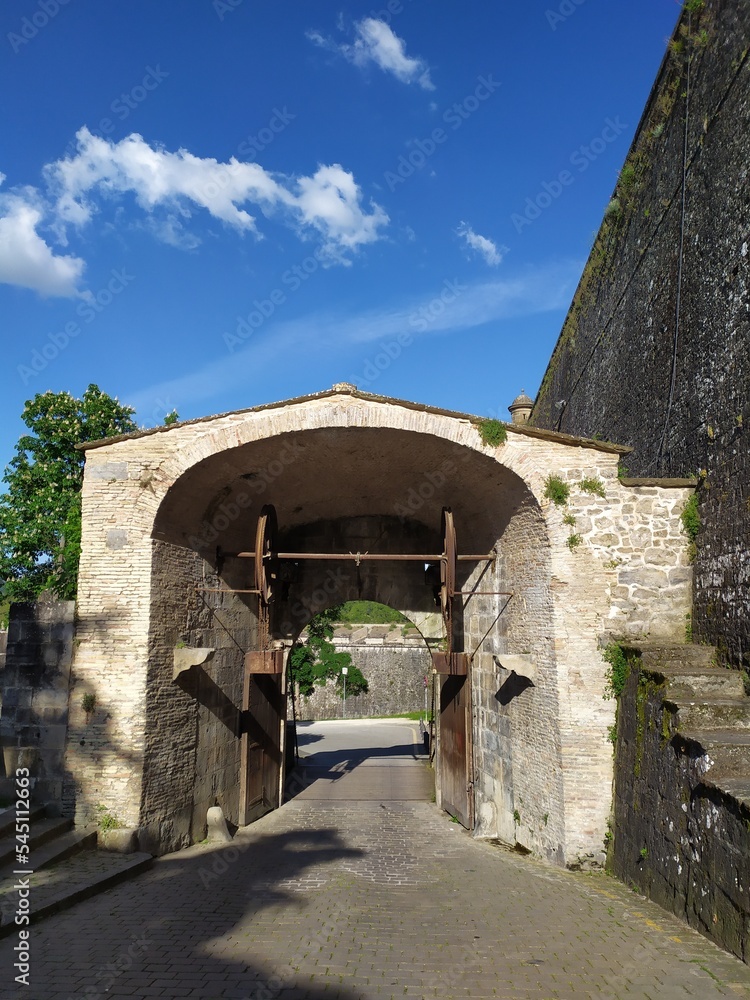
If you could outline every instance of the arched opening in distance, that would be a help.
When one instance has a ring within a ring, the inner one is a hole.
[[[287,723],[288,743],[285,800],[300,799],[319,802],[426,801],[434,799],[434,758],[431,754],[432,712],[435,685],[430,648],[421,633],[405,615],[385,605],[370,601],[350,601],[318,612],[304,627],[290,649],[287,661]]]

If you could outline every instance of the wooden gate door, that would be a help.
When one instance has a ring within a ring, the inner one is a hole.
[[[254,661],[246,663],[243,696],[239,817],[240,825],[246,825],[282,803],[283,753],[286,720],[286,699],[283,674],[276,671],[277,663],[270,659],[266,666],[267,672],[257,672],[253,669],[265,664],[256,662],[258,654],[249,653],[247,657],[255,657]]]
[[[440,712],[438,742],[438,764],[441,802],[442,808],[454,816],[469,830],[473,830],[473,789],[470,673],[462,674],[440,674]]]

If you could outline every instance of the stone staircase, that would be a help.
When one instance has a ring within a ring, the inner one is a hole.
[[[666,683],[665,709],[672,713],[672,731],[679,734],[690,756],[706,755],[709,765],[703,782],[728,794],[750,807],[750,699],[746,694],[743,677],[740,672],[716,666],[716,651],[713,647],[696,645],[650,647],[644,644],[640,648],[643,669],[658,681]]]
[[[97,829],[73,830],[71,819],[61,818],[58,806],[33,806],[30,813],[29,864],[18,863],[16,857],[15,808],[0,811],[0,938],[16,929],[14,921],[18,902],[17,881],[28,876],[16,873],[30,870],[30,906],[32,923],[103,891],[151,867],[152,855],[141,852],[125,854],[97,849]]]

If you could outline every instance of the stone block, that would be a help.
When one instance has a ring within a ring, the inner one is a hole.
[[[105,831],[99,831],[97,838],[97,846],[101,849],[108,851],[125,854],[135,853],[139,848],[138,834],[137,830],[130,828],[118,828]]]
[[[620,571],[618,577],[619,583],[640,587],[658,589],[667,587],[669,583],[669,578],[665,571],[652,568],[632,568]]]
[[[127,462],[117,462],[113,461],[97,463],[91,461],[86,464],[86,477],[87,481],[97,480],[116,481],[128,480],[128,466]]]
[[[222,843],[231,842],[232,837],[229,831],[223,811],[220,806],[212,806],[207,811],[206,817],[207,829],[207,837],[210,843]]]
[[[106,547],[111,550],[119,550],[125,548],[128,543],[128,532],[123,529],[108,529],[106,536]]]

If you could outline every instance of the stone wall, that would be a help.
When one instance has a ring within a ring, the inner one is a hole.
[[[151,648],[147,691],[146,756],[139,823],[141,848],[163,851],[184,846],[205,836],[207,808],[219,804],[230,822],[238,823],[240,760],[240,717],[245,650],[255,647],[256,617],[248,605],[248,595],[211,592],[211,588],[240,586],[243,581],[230,578],[223,582],[207,569],[198,553],[159,541],[155,545]],[[188,647],[215,649],[212,659],[173,679],[174,649],[183,644]]]
[[[700,476],[700,529],[695,567],[694,635],[718,647],[722,656],[736,666],[747,662],[750,649],[750,467],[748,391],[750,384],[750,205],[748,201],[750,149],[750,65],[747,42],[750,32],[750,4],[745,0],[707,0],[699,14],[684,12],[646,108],[613,201],[606,216],[543,381],[531,418],[532,425],[633,445],[634,451],[624,460],[632,476]]]
[[[608,856],[614,874],[745,961],[750,961],[750,901],[748,878],[750,871],[750,809],[741,789],[747,787],[745,760],[746,743],[732,752],[745,778],[714,781],[711,773],[713,758],[696,739],[685,738],[674,726],[675,705],[668,700],[663,677],[633,668],[620,701],[618,715],[612,839]],[[727,790],[735,783],[737,795]]]
[[[2,711],[0,715],[0,733],[4,762],[4,775],[12,776],[17,766],[29,767],[33,781],[33,796],[36,800],[61,802],[64,777],[64,754],[67,730],[69,675],[73,649],[74,602],[41,601],[36,603],[19,603],[11,605],[5,664],[2,674]]]
[[[468,599],[463,616],[468,652],[476,652],[473,665],[477,832],[533,851],[560,864],[604,863],[604,836],[611,798],[612,760],[603,735],[613,720],[613,705],[602,698],[606,673],[598,642],[608,635],[684,640],[691,579],[686,542],[678,516],[691,489],[679,484],[622,484],[617,477],[616,457],[582,449],[573,460],[548,446],[549,467],[569,489],[568,503],[559,506],[547,499],[523,498],[500,535],[494,578],[476,569],[463,588],[492,589],[514,593],[503,613],[501,599],[481,596]],[[595,482],[602,495],[581,488],[586,479]]]
[[[411,629],[405,631],[401,625],[390,626],[375,624],[336,628],[332,641],[337,651],[349,653],[355,666],[361,670],[368,682],[368,691],[353,697],[346,696],[346,718],[365,718],[424,710],[424,677],[431,681],[432,662],[429,650],[423,638]],[[342,718],[342,695],[334,681],[328,681],[324,689],[316,689],[311,697],[297,697],[297,718],[305,720]]]

